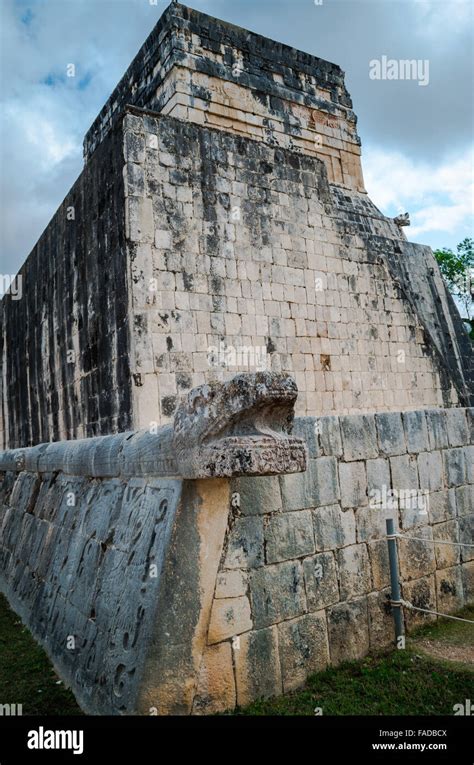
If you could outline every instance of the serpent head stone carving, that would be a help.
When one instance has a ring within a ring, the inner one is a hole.
[[[197,478],[251,475],[269,475],[302,471],[306,469],[306,447],[303,440],[290,435],[294,416],[294,406],[297,396],[297,385],[289,375],[268,372],[241,373],[227,382],[216,382],[202,385],[190,391],[178,407],[174,420],[174,450],[180,473],[183,478]]]

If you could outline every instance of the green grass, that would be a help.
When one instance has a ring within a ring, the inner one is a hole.
[[[59,680],[46,654],[36,642],[18,617],[9,607],[5,598],[0,595],[0,704],[22,704],[23,715],[67,715],[82,714],[71,692],[65,688],[63,684],[58,684]]]
[[[454,645],[474,646],[474,625],[442,620],[425,626],[409,636],[406,650],[393,650],[368,657],[360,661],[346,663],[336,668],[330,668],[309,678],[303,689],[274,699],[258,701],[246,708],[236,710],[233,714],[248,715],[314,715],[317,706],[327,715],[453,715],[453,705],[474,698],[474,678],[470,666],[431,658],[417,648],[427,638],[447,647]],[[72,694],[60,684],[49,660],[16,615],[9,608],[5,599],[0,595],[0,703],[22,703],[24,715],[61,715],[82,714]],[[460,615],[474,620],[474,606],[463,611]]]
[[[451,669],[427,658],[418,656],[409,648],[381,656],[370,657],[358,662],[351,662],[312,676],[302,690],[273,699],[255,702],[245,709],[237,710],[234,714],[255,715],[314,715],[316,706],[321,708],[323,715],[453,715],[453,704],[464,703],[464,699],[473,697],[473,675],[467,670]]]
[[[418,641],[428,638],[448,648],[452,645],[473,646],[471,662],[474,656],[474,625],[448,620],[441,620],[424,626],[409,636],[405,650],[393,650],[368,657],[361,661],[349,662],[309,677],[304,689],[273,699],[257,701],[244,709],[239,709],[233,714],[248,715],[314,715],[318,706],[324,715],[452,715],[454,705],[474,698],[474,680],[471,665],[450,662],[431,658],[418,650]],[[474,620],[474,606],[463,610],[459,615],[464,618]]]
[[[412,637],[415,642],[422,638],[427,638],[431,640],[435,640],[447,645],[460,646],[470,646],[474,649],[474,625],[463,622],[442,619],[435,622],[430,622],[417,630]],[[474,621],[474,606],[468,606],[456,615],[462,618]]]

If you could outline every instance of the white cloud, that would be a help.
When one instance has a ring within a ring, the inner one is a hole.
[[[446,241],[459,241],[466,236],[472,235],[472,221],[474,190],[474,147],[450,158],[445,158],[438,166],[417,162],[400,153],[386,152],[379,148],[366,147],[363,156],[363,165],[366,188],[372,200],[386,215],[395,215],[406,211],[410,212],[411,227],[405,230],[410,240],[436,231],[438,236],[445,235]]]
[[[472,0],[415,0],[414,8],[418,15],[419,19],[419,34],[422,36],[436,36],[439,44],[449,44],[449,35],[461,31],[466,31],[472,18],[472,13],[473,9]]]
[[[0,48],[0,130],[1,199],[0,212],[0,272],[15,273],[82,169],[82,140],[87,129],[166,5],[153,6],[146,0],[75,0],[71,2],[52,0],[42,3],[29,3],[10,0],[0,0],[2,38]],[[68,63],[76,64],[76,78],[67,78]]]
[[[288,1],[274,0],[257,3],[252,0],[193,0],[194,7],[338,62],[345,67],[360,127],[373,140],[383,140],[394,148],[403,146],[408,156],[425,157],[431,164],[421,165],[402,156],[370,152],[369,141],[364,141],[364,165],[371,196],[389,214],[396,214],[401,207],[411,208],[414,232],[430,243],[431,230],[442,225],[456,236],[465,225],[470,168],[443,161],[437,168],[435,156],[471,140],[469,132],[472,121],[468,98],[470,47],[467,35],[470,0],[423,0],[415,5],[414,0],[381,3],[370,0],[326,2],[320,9],[307,0],[294,0],[292,26],[288,27]],[[82,169],[82,138],[169,1],[161,0],[154,6],[147,0],[52,0],[32,2],[25,0],[0,0],[0,115],[2,119],[0,209],[0,270],[11,273],[17,270]],[[385,83],[388,90],[376,90],[367,76],[367,52],[376,44],[383,51],[399,50],[402,57],[430,58],[430,87],[409,89],[393,95],[392,83]],[[73,61],[77,68],[77,80],[64,80],[66,65]],[[82,89],[76,83],[89,76],[88,85]],[[444,188],[444,196],[432,190]]]
[[[80,141],[80,135],[74,136],[70,128],[65,126],[57,109],[51,109],[55,102],[51,104],[48,99],[41,99],[39,103],[21,107],[17,104],[12,103],[7,106],[5,114],[8,127],[16,137],[19,144],[23,145],[23,149],[35,154],[37,158],[36,164],[45,169],[49,169],[77,151]]]

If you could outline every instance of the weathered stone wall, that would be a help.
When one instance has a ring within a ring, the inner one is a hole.
[[[364,193],[355,115],[339,67],[173,3],[164,14],[85,138],[85,168],[21,270],[21,298],[7,295],[0,305],[0,440],[15,451],[0,454],[0,586],[48,653],[86,711],[105,713],[199,713],[220,710],[296,687],[314,670],[363,654],[391,639],[383,498],[373,507],[371,491],[419,491],[430,500],[425,514],[398,506],[400,569],[404,597],[423,607],[451,610],[472,598],[474,572],[471,548],[440,545],[442,540],[472,543],[473,473],[472,409],[472,349],[429,247],[408,243],[399,226],[379,212]],[[286,373],[293,374],[299,387],[297,432],[308,442],[311,459],[304,475],[268,476],[305,469],[306,445],[289,434],[296,388]],[[209,384],[257,369],[286,374],[238,377],[226,387]],[[185,391],[192,391],[175,416],[175,431],[168,425]]]
[[[197,388],[181,401],[172,426],[89,439],[63,441],[0,452],[0,588],[46,650],[86,711],[94,713],[188,713],[192,709],[227,523],[229,500],[229,476],[286,474],[306,469],[307,449],[303,440],[290,434],[297,391],[294,381],[279,374],[238,375],[231,381]]]
[[[390,584],[385,519],[391,516],[403,538],[398,544],[402,597],[417,607],[448,613],[474,600],[474,549],[434,543],[440,541],[474,544],[474,410],[434,410],[339,417],[305,418],[295,421],[295,433],[307,437],[310,459],[307,473],[289,476],[236,479],[232,484],[232,505],[225,549],[217,579],[208,636],[194,708],[201,713],[239,704],[244,705],[261,696],[279,694],[300,686],[309,674],[345,660],[358,658],[393,641],[394,627],[389,602]],[[405,609],[407,628],[434,617]],[[400,491],[421,491],[416,508],[404,501]],[[386,492],[399,491],[395,509],[387,508]],[[416,536],[426,541],[409,540]]]
[[[45,441],[96,435],[126,430],[132,423],[131,401],[129,303],[129,271],[124,231],[123,144],[121,131],[114,131],[98,149],[65,199],[19,272],[21,295],[19,300],[8,294],[0,301],[0,320],[2,339],[0,347],[0,446],[28,446]]]
[[[229,376],[248,368],[209,349],[250,350],[250,366],[260,362],[272,370],[292,373],[298,384],[297,414],[304,415],[409,409],[452,405],[469,400],[471,349],[430,249],[407,243],[395,223],[381,215],[366,195],[342,190],[328,182],[325,166],[319,159],[167,117],[136,113],[125,116],[127,218],[132,267],[131,299],[135,324],[131,366],[141,386],[134,389],[136,423],[144,428],[159,405],[161,423],[171,418],[179,393],[212,378]]]
[[[84,157],[88,159],[127,105],[150,109],[191,122],[254,138],[270,145],[293,149],[321,158],[326,164],[329,180],[348,188],[364,191],[360,157],[360,140],[356,131],[356,118],[344,81],[344,74],[339,66],[176,3],[169,6],[151,33],[87,133],[84,142]]]
[[[27,470],[0,472],[0,588],[37,640],[44,646],[66,684],[71,687],[83,710],[92,714],[149,714],[186,713],[190,709],[206,633],[227,518],[228,482],[220,480],[184,482],[178,478],[154,477],[150,473],[159,472],[161,461],[146,459],[132,444],[148,434],[125,435],[58,444],[55,450],[43,445],[31,456],[27,451]],[[75,454],[64,452],[75,443]]]
[[[294,433],[307,440],[310,458],[307,472],[293,475],[183,481],[166,475],[176,470],[166,429],[155,436],[145,432],[54,444],[0,454],[0,588],[47,651],[86,712],[105,714],[204,714],[227,709],[298,687],[310,673],[358,657],[393,640],[385,519],[392,516],[403,538],[398,543],[403,598],[419,607],[449,613],[474,600],[474,554],[471,548],[440,544],[443,540],[472,545],[474,526],[474,411],[461,409],[298,419]],[[405,609],[407,628],[432,617]],[[416,505],[409,508],[400,491],[419,491]],[[398,491],[396,509],[386,508],[389,491]]]
[[[86,136],[84,170],[20,271],[23,292],[19,301],[8,295],[1,301],[0,382],[0,446],[22,447],[44,441],[112,433],[171,420],[178,395],[203,382],[261,368],[293,373],[299,387],[298,415],[315,415],[472,405],[472,347],[429,247],[408,243],[400,227],[379,212],[363,191],[355,119],[339,67],[173,3],[164,14]]]
[[[171,420],[179,394],[204,382],[260,367],[293,374],[299,386],[298,415],[313,415],[456,405],[469,401],[472,351],[430,250],[401,240],[398,227],[380,214],[363,193],[343,191],[328,183],[324,164],[315,158],[164,116],[128,112],[103,141],[23,267],[23,297],[18,301],[7,295],[2,301],[2,430],[4,446],[25,446],[47,440],[104,434]],[[214,350],[244,352],[243,360],[217,357]]]
[[[89,712],[127,713],[134,710],[146,653],[140,647],[147,646],[152,637],[163,563],[180,497],[180,482],[160,480],[76,477],[63,474],[22,472],[18,475],[6,474],[2,487],[2,536],[0,548],[1,586],[11,603],[52,658],[60,675],[73,689],[80,704]]]

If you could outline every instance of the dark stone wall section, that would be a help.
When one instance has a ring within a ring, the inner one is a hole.
[[[128,429],[131,423],[131,388],[129,366],[129,344],[127,262],[125,249],[122,133],[120,129],[111,132],[72,188],[21,269],[22,297],[19,301],[6,294],[0,305],[3,349],[0,357],[3,405],[2,414],[6,440],[11,447],[34,445],[45,441],[107,434]]]
[[[472,406],[474,402],[474,357],[470,340],[453,299],[446,286],[437,263],[430,247],[407,241],[390,219],[384,217],[368,197],[331,186],[333,201],[337,212],[336,219],[338,226],[345,237],[360,236],[364,241],[369,262],[374,264],[385,263],[397,288],[399,298],[408,303],[424,330],[426,355],[430,357],[441,378],[445,407],[451,406],[449,395],[450,384],[454,383],[462,406]],[[374,233],[373,222],[384,221],[384,227],[391,226],[395,233],[395,237]]]
[[[284,111],[283,100],[290,97],[292,101],[333,113],[338,109],[344,111],[347,121],[356,125],[356,116],[352,110],[352,101],[344,83],[344,71],[337,65],[187,7],[175,2],[166,9],[86,134],[84,141],[84,158],[89,158],[127,104],[160,112],[168,95],[159,91],[160,86],[174,65],[181,65],[208,75],[235,82],[252,90],[257,98],[272,112],[288,119]],[[192,35],[198,38],[203,52],[219,53],[223,45],[226,52],[222,63],[197,53],[192,42]],[[236,50],[241,57],[243,71],[236,75],[234,68]],[[205,94],[196,87],[194,95],[208,100]],[[330,96],[323,99],[317,89],[323,88]],[[281,82],[274,80],[274,73],[280,75]]]
[[[426,351],[436,360],[440,373],[455,384],[462,406],[472,406],[474,402],[474,374],[472,346],[453,299],[446,288],[437,263],[429,247],[409,242],[402,242],[399,248],[395,246],[388,250],[388,264],[394,279],[399,283],[406,300],[411,303],[426,331]],[[444,401],[445,406],[449,406],[449,401]]]

